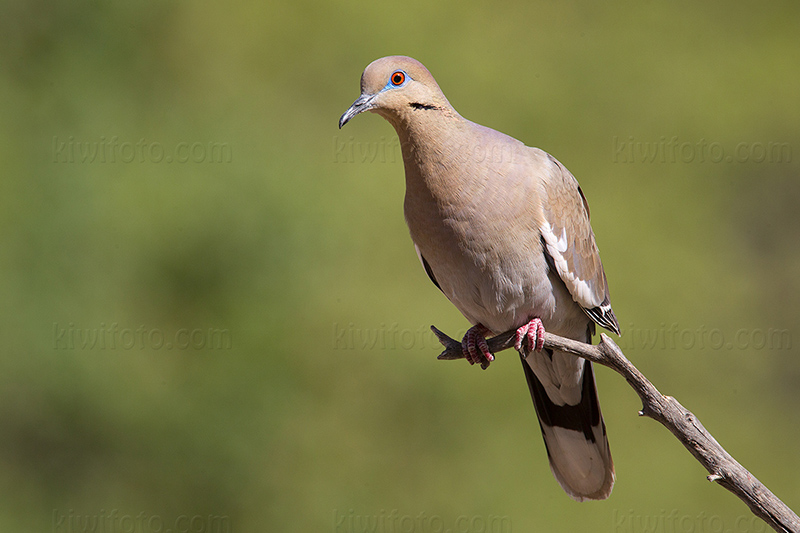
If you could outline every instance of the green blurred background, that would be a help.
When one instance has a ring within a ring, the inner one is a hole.
[[[415,256],[402,217],[403,171],[399,158],[373,150],[393,146],[394,130],[376,115],[359,116],[340,132],[336,120],[358,95],[359,76],[369,61],[388,54],[412,55],[426,64],[460,114],[551,152],[575,174],[589,200],[627,356],[665,393],[677,396],[733,455],[789,505],[800,509],[800,360],[800,215],[800,45],[796,2],[629,3],[523,2],[270,3],[5,1],[0,8],[0,226],[0,339],[0,531],[120,531],[360,531],[370,523],[379,531],[764,531],[735,496],[704,480],[705,472],[663,426],[637,416],[638,399],[619,376],[603,368],[596,373],[619,480],[609,501],[581,504],[570,501],[553,480],[517,356],[507,351],[485,373],[462,362],[440,362],[429,324],[459,336],[468,324],[427,279]]]

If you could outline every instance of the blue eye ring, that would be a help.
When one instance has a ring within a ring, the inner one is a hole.
[[[390,79],[390,84],[395,87],[399,87],[405,83],[407,77],[404,71],[398,70],[391,74]]]

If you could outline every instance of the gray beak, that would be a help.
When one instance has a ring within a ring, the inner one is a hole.
[[[362,94],[339,119],[339,127],[340,129],[350,120],[359,113],[372,109],[372,103],[376,95]]]

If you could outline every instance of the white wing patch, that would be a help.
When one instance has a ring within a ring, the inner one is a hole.
[[[562,254],[567,251],[568,245],[567,237],[565,228],[562,228],[561,234],[555,244],[555,247],[558,252]],[[550,227],[548,222],[548,226],[552,234],[552,227]]]
[[[568,262],[565,256],[569,249],[566,228],[562,228],[560,236],[556,236],[553,228],[549,222],[545,221],[541,231],[548,253],[552,259],[559,277],[563,280],[574,300],[584,308],[592,308],[601,304],[603,300],[596,298],[594,290],[590,283],[578,277],[574,272],[570,271]]]

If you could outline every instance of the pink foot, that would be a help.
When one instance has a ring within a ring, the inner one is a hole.
[[[526,337],[528,340],[528,350],[542,351],[544,343],[544,335],[545,331],[541,320],[537,317],[532,319],[526,324],[517,329],[515,339],[515,349],[521,353],[523,348],[523,343]]]
[[[489,350],[488,345],[484,336],[490,331],[484,326],[479,324],[470,328],[466,333],[462,340],[462,349],[465,357],[471,365],[479,362],[483,368],[488,367],[489,363],[494,360],[494,356]]]

